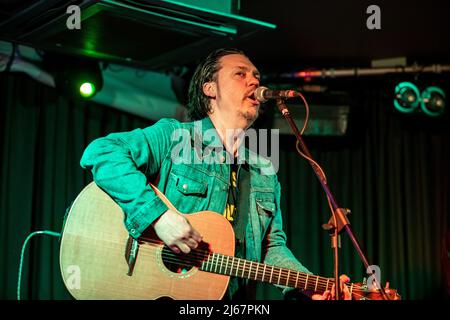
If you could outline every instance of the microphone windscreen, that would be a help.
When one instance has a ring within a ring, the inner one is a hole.
[[[265,91],[269,89],[268,88],[263,86],[261,86],[257,88],[254,93],[256,99],[260,102],[265,102],[269,99],[266,99],[264,96]]]

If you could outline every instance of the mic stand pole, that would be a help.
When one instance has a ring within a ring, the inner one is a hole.
[[[346,231],[367,271],[370,265],[363,252],[350,226],[349,220],[346,218],[347,210],[339,207],[327,183],[325,178],[317,166],[317,165],[309,161],[329,200],[333,210],[332,214],[333,214],[328,223],[323,226],[324,229],[333,230],[332,243],[334,254],[334,260],[335,266],[334,270],[335,290],[335,298],[340,300],[340,288],[338,262],[339,234],[343,229]],[[303,140],[299,131],[283,99],[276,99],[276,101],[278,108],[289,124],[296,138],[302,149],[302,152],[308,157],[312,159],[312,156]],[[379,283],[377,277],[373,277],[377,287],[381,292],[384,300],[390,300],[383,288]]]

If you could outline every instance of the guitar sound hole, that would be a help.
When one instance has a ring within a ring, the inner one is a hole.
[[[175,253],[167,247],[165,245],[162,252],[162,260],[165,267],[170,271],[179,274],[183,274],[189,272],[193,268],[193,264],[192,257],[189,253],[188,255],[182,253],[178,254]]]
[[[194,267],[201,269],[204,263],[208,261],[212,252],[210,248],[210,244],[206,242],[201,242],[195,250],[193,250],[188,254],[181,253],[177,254],[170,249],[166,246],[163,247],[162,254],[162,260],[165,267],[172,272],[180,274],[183,274],[188,272]]]

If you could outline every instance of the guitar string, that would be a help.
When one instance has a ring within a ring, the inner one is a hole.
[[[200,250],[191,251],[193,252],[188,255],[183,257],[179,256],[172,251],[168,248],[164,246],[164,252],[176,258],[178,262],[182,262],[188,260],[195,262],[198,262],[198,260],[203,260],[203,264],[204,263],[216,266],[215,269],[219,268],[219,270],[226,268],[226,264],[220,263],[217,261],[209,261],[209,257],[213,254],[211,252]],[[316,280],[319,286],[320,285],[327,287],[326,284],[332,284],[332,278],[326,278],[314,275],[299,274],[299,280],[304,280],[310,277],[314,277],[320,279]],[[289,269],[286,269],[274,266],[269,266],[269,268],[277,268],[277,272],[281,270],[282,274],[279,278],[281,283],[286,283],[288,277],[282,272],[286,273]],[[163,242],[157,240],[141,238],[142,240],[146,240],[147,244],[160,246],[163,245]],[[243,270],[243,274],[244,272],[251,273],[250,264],[245,264],[245,267],[243,269],[239,269],[239,271]],[[358,289],[365,290],[360,285],[353,284],[353,289]],[[217,254],[225,257],[229,257],[218,253]],[[239,259],[239,258],[228,256],[235,259]],[[248,261],[241,259],[239,261]],[[346,284],[347,286],[351,286],[351,284]],[[237,273],[237,269],[233,268]],[[299,271],[292,270],[297,273]],[[252,262],[256,265],[257,262]],[[205,260],[203,259],[208,258]]]
[[[184,256],[180,256],[174,253],[167,247],[162,247],[163,243],[160,241],[151,241],[155,244],[148,243],[150,246],[158,248],[163,248],[163,254],[165,258],[171,257],[170,261],[166,259],[167,262],[171,262],[191,267],[196,267],[195,262],[199,263],[199,259],[193,259],[189,257],[191,255]],[[210,265],[211,269],[215,266],[215,269],[219,268],[219,273],[224,265],[222,264],[218,264],[218,261],[214,261],[208,262],[209,259],[205,260],[202,259],[206,257],[204,253],[202,258],[201,254],[200,256],[203,264],[205,263]],[[316,278],[317,285],[317,289],[318,288],[324,291],[328,289],[330,283],[327,281],[321,279],[319,282]],[[249,275],[251,269],[246,267],[242,269],[233,268],[233,271],[236,270],[236,275],[237,277],[237,272],[242,270],[243,275],[246,271]],[[286,283],[287,277],[282,273],[279,279],[280,284]],[[146,256],[153,256],[153,253],[148,252],[148,250],[144,250],[140,253]],[[301,281],[308,278],[303,275],[299,275],[298,279]],[[273,266],[273,267],[278,269],[275,274],[280,270],[285,272],[287,270],[279,267]],[[353,288],[358,290],[359,286],[354,284]],[[311,275],[311,277],[321,278],[320,276]],[[242,259],[236,258],[231,256],[228,257],[245,261]],[[207,269],[210,266],[206,266],[205,271],[208,272]],[[212,255],[208,252],[206,252],[208,256]],[[220,254],[224,258],[228,256]],[[266,277],[264,277],[263,281],[267,281]],[[142,249],[148,249],[150,248],[142,247]],[[185,262],[191,262],[187,264]],[[291,284],[294,281],[290,281]],[[295,287],[293,284],[291,287]],[[204,267],[202,265],[200,268]],[[198,254],[195,256],[199,256]],[[297,271],[293,271],[297,273]],[[280,281],[283,280],[284,282]],[[348,284],[345,285],[349,286]]]
[[[200,250],[193,251],[198,258],[203,260],[203,259],[209,257],[203,263],[211,264],[215,264],[215,270],[218,266],[220,271],[224,267],[223,262],[219,263],[218,261],[212,262],[208,262],[211,252]],[[326,278],[314,275],[311,275],[311,277],[316,277],[317,288],[318,286],[325,287],[326,291],[331,283],[328,281],[334,279],[330,278]],[[166,252],[166,255],[169,254],[176,259],[176,263],[184,262],[188,256],[181,257],[174,253],[168,247],[163,247],[164,252]],[[282,280],[285,281],[281,283],[292,282],[285,274],[281,274],[281,272],[285,272],[289,270],[274,266],[274,268],[278,268],[277,272],[280,271],[279,282]],[[151,239],[141,238],[149,244],[155,244],[158,246],[164,245],[162,241],[158,240]],[[366,292],[366,288],[363,287],[353,283],[353,288],[354,289]],[[245,267],[239,271],[243,270],[243,274],[247,271],[250,279],[250,270],[251,272],[250,266],[247,268]],[[308,279],[309,275],[299,275],[298,279],[303,280]],[[220,255],[224,257],[230,257],[234,259],[238,259],[242,261],[247,261],[245,260],[217,253],[217,255]],[[344,284],[348,287],[352,287],[352,284]],[[190,261],[199,261],[195,259]],[[236,274],[238,271],[236,267]],[[298,272],[294,270],[294,272]],[[192,256],[193,254],[189,255]],[[225,268],[226,270],[226,263]],[[197,254],[200,253],[200,255]]]
[[[198,262],[202,259],[202,263],[209,265],[206,268],[210,267],[215,269],[215,270],[219,269],[219,273],[223,268],[227,269],[227,264],[224,264],[218,261],[213,261],[208,258],[212,256],[208,252],[197,254],[192,254],[185,256],[180,256],[174,253],[168,248],[164,248],[165,256],[170,256],[174,258],[178,261],[189,261]],[[279,282],[284,283],[289,279],[285,273],[289,270],[274,266],[272,267],[277,268],[276,272],[280,274],[279,278]],[[250,264],[242,263],[243,267],[237,270],[237,265],[233,270],[237,273],[242,271],[242,274],[248,273],[248,278],[251,278],[250,273],[253,269],[250,269]],[[318,276],[313,275],[307,276],[299,273],[299,280],[303,280],[313,276],[318,278],[320,280],[317,280],[318,285],[326,286],[326,284],[330,282]],[[239,259],[239,262],[245,261],[250,262],[243,259],[228,256],[235,259]],[[219,254],[225,259],[226,255]],[[214,258],[212,259],[219,260],[220,258]],[[256,261],[252,263],[256,265]],[[230,269],[231,275],[233,273]],[[269,268],[272,268],[270,265]],[[297,273],[297,271],[293,271]],[[206,258],[208,259],[204,260]],[[195,265],[195,263],[192,264]]]
[[[188,266],[195,266],[195,262],[199,263],[199,259],[203,261],[201,262],[211,265],[211,271],[214,265],[216,270],[219,266],[219,272],[223,267],[225,265],[217,263],[219,258],[216,258],[216,261],[208,261],[212,254],[208,251],[203,251],[197,250],[193,251],[198,258],[191,259],[192,254],[184,256],[180,256],[176,254],[167,247],[163,247],[163,242],[159,240],[148,239],[147,244],[154,247],[160,248],[162,247],[166,257],[170,255],[174,260],[170,262],[172,262]],[[298,280],[302,281],[309,278],[307,277],[315,277],[318,288],[323,290],[323,286],[327,290],[330,283],[327,279],[334,280],[330,278],[324,278],[319,276],[313,275],[307,275],[299,274]],[[285,274],[280,274],[278,283],[286,283],[287,278]],[[246,267],[238,270],[242,272],[243,275],[246,271],[249,275],[251,269]],[[353,284],[353,289],[363,291],[366,289],[360,289],[361,287],[359,285]],[[242,259],[217,253],[217,255],[220,255],[224,257],[230,257],[234,259],[238,259],[241,261],[245,261]],[[275,273],[279,271],[286,272],[288,269],[272,266],[278,269]],[[147,250],[143,250],[145,255],[152,255],[152,253],[147,253]],[[193,264],[182,264],[187,261],[191,262]],[[233,271],[236,270],[236,274],[237,276],[238,269],[233,268]],[[346,284],[348,288],[352,284],[347,284]],[[294,272],[298,273],[297,271],[293,270]],[[204,260],[207,256],[208,259]],[[144,249],[147,247],[141,247]],[[267,279],[263,279],[264,282]],[[290,285],[293,287],[295,285]],[[280,281],[283,280],[284,282]]]
[[[357,293],[361,291],[356,290],[351,292],[352,296],[361,297],[365,299],[366,300],[374,300],[372,299],[367,297],[363,294],[361,293]],[[181,262],[183,262],[179,259],[169,259],[165,261],[183,265],[190,266],[192,265],[188,265],[180,263]],[[318,285],[318,289],[320,289],[320,291],[330,290],[327,288],[329,287],[325,288],[325,289]],[[347,286],[349,285],[347,284],[346,284]]]
[[[174,253],[167,247],[163,247],[163,253],[165,253],[165,256],[170,255],[170,261],[165,261],[172,262],[178,264],[182,264],[187,260],[185,256],[180,256]],[[367,290],[363,289],[357,290],[361,287],[355,284],[354,283],[353,288],[357,291],[351,291],[352,296],[364,298],[366,300],[374,300],[367,297],[364,293]],[[154,242],[154,244],[148,243],[150,245],[157,248],[161,248],[161,245],[163,245],[162,241],[152,240],[148,242]],[[140,253],[147,257],[154,256],[154,254],[148,251],[147,249]],[[318,282],[317,287],[323,291],[325,291],[323,288],[324,286],[327,291],[328,287],[323,283]],[[187,266],[193,267],[193,265],[187,264],[183,264]],[[208,262],[208,264],[212,264],[215,262]],[[320,278],[319,276],[311,275],[312,276]],[[348,284],[344,284],[348,287],[351,286]],[[199,261],[195,260],[189,259],[192,261]],[[211,254],[208,252],[206,253],[209,255]],[[376,291],[372,293],[377,294]],[[204,264],[207,261],[203,261]],[[243,270],[249,270],[248,268]],[[288,278],[282,278],[285,280]],[[362,291],[363,293],[357,293]],[[228,256],[234,258],[236,257]],[[147,247],[143,247],[144,249]],[[225,255],[222,256],[226,257]],[[235,258],[238,259],[240,258]],[[244,259],[239,259],[242,260]],[[275,267],[278,268],[280,267]]]
[[[211,253],[206,251],[196,250],[192,253],[186,256],[180,256],[174,253],[168,248],[164,246],[164,251],[169,254],[178,259],[185,260],[198,261],[198,259],[203,260],[204,258],[208,258],[204,262],[204,263],[217,265],[215,269],[219,268],[220,271],[224,266],[226,270],[226,263],[225,266],[222,262],[214,261],[209,262],[209,260],[208,256],[211,256]],[[313,277],[318,278],[317,283],[323,285],[321,286],[326,286],[326,284],[331,284],[332,278],[326,278],[314,275],[299,274],[299,280],[307,279],[309,277]],[[286,273],[289,269],[280,268],[280,267],[273,266],[273,268],[277,268],[277,272],[282,272]],[[280,274],[279,279],[284,281],[284,284],[288,278],[285,274]],[[239,271],[243,270],[243,275],[246,271],[249,274],[251,270],[249,266],[239,270]],[[362,287],[353,283],[353,288],[359,289]],[[164,244],[160,241],[151,241],[160,245]],[[238,259],[241,261],[248,261],[239,258],[231,257],[234,259]],[[226,257],[228,256],[220,254],[222,256]],[[252,263],[256,265],[256,261]],[[297,273],[297,271],[291,270]],[[238,271],[236,268],[236,272]]]
[[[185,258],[181,259],[177,257],[164,255],[165,262],[174,263],[182,266],[195,267],[200,267],[192,263],[187,262]],[[296,287],[293,285],[295,276],[291,277],[287,277],[282,274],[279,278],[279,285],[286,285],[292,287]],[[325,290],[330,290],[333,284],[331,277],[329,281],[323,281],[321,282],[317,281],[317,288]],[[215,269],[219,268],[218,272],[214,273],[224,274],[222,271],[224,265],[213,268]],[[237,269],[233,268],[228,275],[234,276],[233,271],[239,272],[243,269]],[[257,278],[257,280],[267,281],[268,277],[268,273],[262,278]],[[353,285],[353,289],[359,290],[363,290],[359,285]],[[308,287],[312,287],[315,286],[316,281],[313,281],[308,284]],[[242,274],[249,273],[250,269],[244,268]],[[205,266],[200,266],[201,270],[208,271],[208,265],[204,270],[203,267]],[[300,279],[300,275],[298,282],[302,284],[301,280],[305,280],[306,278]],[[249,275],[247,278],[251,279],[254,278]],[[346,283],[347,287],[351,287],[351,284],[347,284]],[[215,264],[212,263],[211,270]],[[301,286],[297,286],[297,288],[301,288]],[[276,279],[276,276],[273,278]]]

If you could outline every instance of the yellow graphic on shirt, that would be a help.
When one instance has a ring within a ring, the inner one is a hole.
[[[235,209],[235,202],[234,204],[235,199],[233,199],[233,203],[231,203],[228,200],[224,213],[225,218],[229,221],[234,221]],[[233,191],[236,189],[237,185],[237,180],[236,171],[231,171],[231,182]]]

